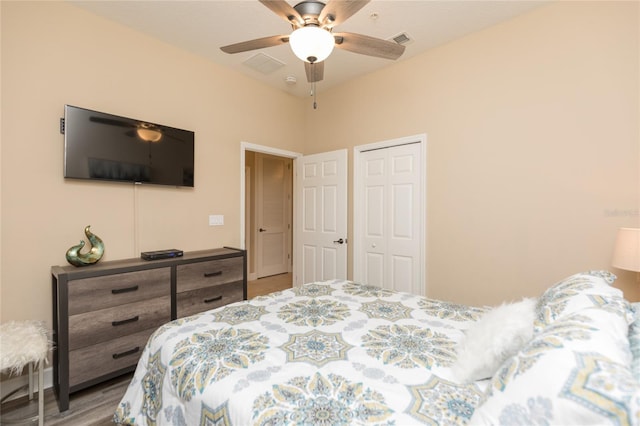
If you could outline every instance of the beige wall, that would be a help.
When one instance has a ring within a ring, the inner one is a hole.
[[[240,142],[245,141],[300,152],[303,117],[300,100],[229,71],[188,53],[97,17],[64,2],[6,2],[2,2],[2,129],[1,133],[2,215],[1,320],[32,318],[51,322],[51,288],[49,270],[52,264],[66,264],[65,251],[83,238],[83,228],[87,225],[106,242],[105,260],[139,256],[140,251],[174,247],[187,250],[240,245]],[[66,103],[195,131],[195,189],[72,181],[64,181],[62,172],[63,137],[57,129]],[[224,214],[225,226],[208,227],[208,214]],[[281,125],[283,116],[291,120],[286,127]]]
[[[64,252],[81,238],[86,224],[107,243],[105,260],[137,256],[139,251],[171,247],[192,250],[239,243],[240,140],[297,152],[314,153],[422,133],[428,134],[428,235],[427,247],[428,295],[464,303],[491,304],[518,297],[536,295],[555,280],[584,269],[607,268],[617,227],[639,226],[640,188],[638,3],[556,3],[318,95],[319,109],[313,112],[307,99],[298,100],[179,50],[63,3],[1,2],[2,35],[1,104],[1,320],[31,318],[51,321],[49,265],[65,263]],[[65,103],[196,130],[196,186],[194,190],[84,182],[65,182],[62,176],[62,137],[57,131]],[[639,299],[633,274],[618,271],[629,299]],[[208,214],[225,214],[224,227],[207,227]]]
[[[617,227],[639,225],[639,70],[638,2],[559,2],[474,34],[319,95],[319,110],[306,112],[308,129],[331,129],[329,138],[326,131],[310,133],[305,152],[336,149],[423,133],[427,133],[427,294],[432,297],[476,304],[492,304],[525,296],[534,296],[559,279],[578,271],[608,268]],[[614,271],[620,278],[617,283],[631,300],[638,300],[640,285],[632,272]]]

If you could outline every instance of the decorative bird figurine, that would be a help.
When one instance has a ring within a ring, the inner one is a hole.
[[[71,247],[66,253],[66,258],[69,263],[75,266],[87,266],[98,262],[104,254],[104,243],[98,236],[90,232],[90,225],[85,227],[84,232],[91,245],[89,252],[85,253],[79,253],[85,245],[85,241],[81,240],[79,244]]]

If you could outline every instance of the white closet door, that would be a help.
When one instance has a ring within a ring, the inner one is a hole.
[[[354,218],[358,232],[358,252],[354,254],[358,276],[354,278],[368,284],[416,294],[424,294],[424,284],[421,263],[425,260],[422,251],[424,234],[422,222],[422,176],[421,143],[412,143],[360,152],[358,171],[358,186],[354,190],[359,194],[361,206],[357,208],[359,217]]]

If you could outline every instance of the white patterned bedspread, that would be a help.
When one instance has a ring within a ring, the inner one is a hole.
[[[294,424],[317,425],[362,424],[464,424],[469,420],[484,388],[479,384],[462,385],[454,383],[450,368],[455,358],[455,345],[463,336],[462,331],[480,316],[483,309],[452,304],[345,281],[315,283],[234,304],[168,323],[157,330],[149,339],[131,383],[114,416],[115,423],[138,424],[207,425],[211,424],[258,425]]]

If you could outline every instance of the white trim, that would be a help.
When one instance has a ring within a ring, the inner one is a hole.
[[[353,180],[352,194],[354,194],[353,205],[353,263],[353,281],[361,281],[363,274],[361,270],[362,266],[357,255],[361,249],[360,232],[360,228],[356,226],[357,218],[362,217],[362,213],[363,203],[361,191],[356,190],[361,183],[360,174],[360,156],[362,152],[378,149],[388,148],[409,143],[420,143],[421,149],[421,198],[422,202],[420,208],[421,225],[422,235],[420,249],[422,258],[420,264],[420,274],[422,278],[423,285],[420,294],[427,295],[427,277],[426,273],[427,245],[427,222],[426,218],[427,204],[426,194],[427,184],[427,135],[424,133],[416,135],[362,145],[357,146],[353,148],[354,157]]]
[[[247,142],[241,142],[241,150],[243,154],[245,150],[246,151],[251,151],[283,157],[290,158],[294,159],[303,155],[296,152],[279,149],[261,145],[254,144]]]
[[[251,271],[252,262],[253,260],[251,254],[251,242],[249,238],[246,238],[249,228],[249,224],[251,221],[251,198],[245,191],[245,239],[243,240],[245,245],[244,247],[247,251],[247,280],[252,281],[257,279],[257,274],[255,271]],[[245,166],[245,183],[249,188],[249,193],[251,193],[253,171],[252,171],[251,167]]]
[[[240,204],[240,241],[242,250],[246,248],[245,243],[246,234],[245,231],[245,195],[246,197],[245,190],[245,159],[246,151],[250,151],[279,156],[293,159],[293,171],[295,171],[296,163],[297,158],[302,157],[301,153],[260,145],[242,141],[240,144]],[[293,230],[297,218],[296,213],[294,208],[292,228]],[[295,194],[295,177],[293,183],[293,194]],[[293,247],[295,247],[296,234],[294,233]],[[295,267],[294,265],[293,275],[295,276]],[[297,202],[294,198],[294,204]]]

